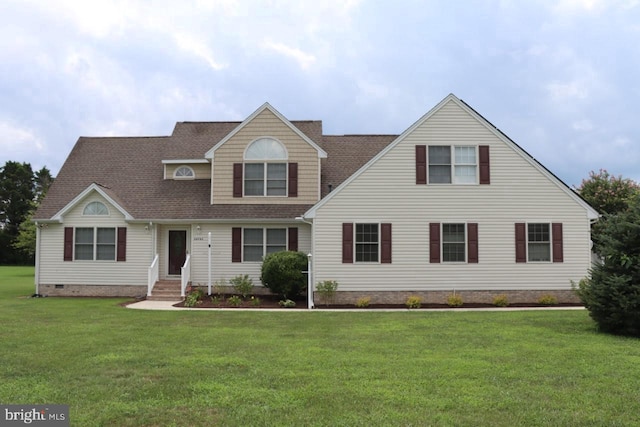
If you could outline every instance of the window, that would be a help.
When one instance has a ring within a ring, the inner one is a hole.
[[[428,146],[428,171],[429,183],[434,184],[473,184],[477,183],[477,158],[475,146]]]
[[[86,205],[83,211],[83,215],[109,215],[109,212],[107,208],[103,203],[97,201],[93,201]]]
[[[75,228],[75,260],[105,260],[116,261],[116,228]]]
[[[244,183],[245,193],[246,196],[286,196],[287,180],[287,163],[245,163]]]
[[[534,262],[538,261],[543,262],[547,262],[551,261],[551,252],[550,229],[549,224],[541,223],[532,223],[527,225],[527,244],[528,262]]]
[[[287,196],[287,163],[281,160],[287,160],[288,156],[286,149],[279,141],[271,138],[260,138],[251,143],[247,148],[244,155],[244,196]]]
[[[271,253],[287,250],[287,229],[273,229],[269,228],[265,229],[259,228],[254,229],[245,227],[243,239],[243,262],[261,261],[267,255]]]
[[[195,179],[195,175],[194,171],[191,167],[184,165],[177,168],[174,173],[174,178],[177,179]]]
[[[355,258],[356,262],[378,262],[379,246],[379,235],[378,224],[356,224],[355,231]]]
[[[443,262],[465,262],[466,258],[465,255],[466,251],[465,246],[465,224],[442,224],[442,256]]]

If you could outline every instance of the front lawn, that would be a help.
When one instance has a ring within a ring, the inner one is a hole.
[[[166,426],[223,425],[227,426],[278,425],[369,426],[373,425],[566,426],[637,426],[640,407],[639,391],[640,340],[598,334],[586,311],[478,312],[284,312],[139,311],[122,308],[117,299],[26,298],[33,293],[33,268],[0,267],[0,403],[70,404],[71,425]]]

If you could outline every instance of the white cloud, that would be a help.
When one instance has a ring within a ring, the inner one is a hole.
[[[314,55],[306,53],[299,49],[288,46],[282,43],[267,40],[262,44],[266,48],[272,50],[285,56],[293,59],[298,62],[299,66],[303,69],[307,69],[316,62],[316,58]]]
[[[179,33],[174,35],[177,47],[186,52],[193,54],[206,62],[213,70],[218,71],[227,67],[228,66],[216,61],[212,52],[205,42],[192,35],[183,33]]]
[[[38,153],[42,153],[46,150],[42,140],[32,129],[19,126],[8,120],[0,120],[0,152],[6,152],[16,153],[22,156]]]

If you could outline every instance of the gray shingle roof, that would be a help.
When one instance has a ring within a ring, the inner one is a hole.
[[[202,159],[207,151],[238,126],[241,122],[178,122],[171,136],[157,137],[80,137],[33,218],[43,220],[50,219],[93,182],[99,185],[116,201],[136,219],[143,220],[270,219],[291,219],[301,215],[312,206],[307,204],[291,205],[219,205],[210,205],[210,180],[176,181],[163,179],[162,160],[181,159]],[[321,186],[323,198],[328,192],[328,183],[336,187],[397,137],[393,135],[322,136],[322,121],[292,121],[291,123],[328,153],[328,158],[322,160]]]

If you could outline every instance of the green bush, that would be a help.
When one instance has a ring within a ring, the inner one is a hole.
[[[463,300],[461,296],[457,294],[453,293],[455,294],[450,294],[447,298],[447,305],[450,307],[461,307],[463,304]]]
[[[369,297],[362,297],[358,299],[355,305],[359,308],[365,308],[369,306],[370,304],[371,298]]]
[[[253,283],[247,274],[244,275],[239,275],[229,280],[229,282],[233,287],[236,292],[241,295],[244,300],[252,293],[253,287]]]
[[[196,287],[191,289],[185,298],[184,305],[186,307],[194,307],[200,303],[205,294],[204,290],[200,288]]]
[[[250,302],[251,300],[251,304],[256,307],[261,305],[261,301],[260,298],[252,296]]]
[[[409,296],[404,304],[408,307],[407,308],[411,309],[420,308],[421,306],[422,299],[418,296]]]
[[[599,227],[595,248],[603,260],[601,264],[597,264],[592,267],[589,278],[581,280],[576,290],[578,295],[601,331],[616,334],[640,337],[640,267],[640,197],[638,184],[623,182],[624,187],[635,186],[635,191],[625,192],[624,198],[619,196],[623,193],[616,192],[612,194],[617,196],[615,200],[623,202],[619,207],[607,209],[602,208],[607,214],[593,225]],[[607,196],[607,192],[599,191],[600,196]],[[616,179],[616,185],[621,183]]]
[[[296,302],[289,299],[285,299],[287,300],[283,300],[279,301],[279,305],[286,308],[292,308],[296,306]]]
[[[327,305],[334,302],[334,298],[338,287],[338,282],[333,280],[326,280],[322,282],[318,282],[316,286],[316,290],[320,295],[326,306]]]
[[[493,305],[499,307],[505,307],[509,305],[508,299],[506,295],[502,294],[494,297],[493,301]]]
[[[227,300],[227,303],[232,306],[237,307],[241,305],[242,304],[242,300],[239,296],[235,295],[232,295],[234,296],[230,296]]]
[[[302,271],[306,271],[308,266],[307,255],[301,252],[285,251],[281,251],[267,255],[264,259],[261,270],[261,280],[264,286],[273,293],[287,299],[295,298],[306,289],[307,283],[306,275]]]
[[[540,297],[537,302],[542,305],[548,306],[557,305],[558,303],[557,298],[554,296],[550,294],[545,294]]]

